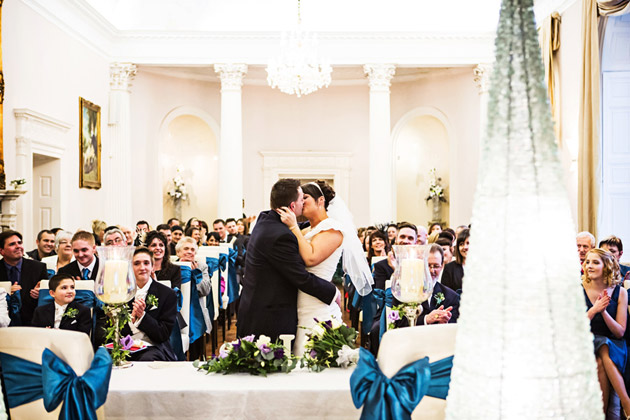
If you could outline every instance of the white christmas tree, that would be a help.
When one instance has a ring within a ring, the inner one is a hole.
[[[550,110],[544,85],[544,74],[535,25],[532,0],[503,0],[495,45],[496,61],[491,79],[487,129],[485,134],[478,183],[473,210],[470,253],[467,259],[453,371],[446,411],[447,420],[544,419],[603,419],[601,395],[597,379],[593,346],[580,279],[580,269],[575,243],[575,232],[553,130]]]

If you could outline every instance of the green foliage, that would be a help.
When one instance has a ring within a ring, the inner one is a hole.
[[[62,318],[70,318],[74,319],[78,315],[78,311],[79,312],[77,308],[67,308],[67,309],[63,315]]]
[[[120,366],[125,362],[130,353],[128,350],[124,350],[120,342],[120,332],[129,322],[132,319],[126,304],[119,305],[104,305],[105,312],[108,317],[106,331],[106,342],[112,342],[113,346],[110,353],[114,366]]]
[[[356,330],[339,323],[335,326],[333,321],[322,321],[315,325],[307,335],[309,338],[306,343],[304,355],[301,361],[301,367],[307,367],[310,371],[319,372],[330,367],[341,367],[342,363],[346,368],[350,361],[339,352],[345,347],[351,350],[356,348],[356,343],[357,334]]]

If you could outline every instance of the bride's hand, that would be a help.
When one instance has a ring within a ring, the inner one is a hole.
[[[280,216],[281,221],[291,229],[298,226],[295,214],[287,207],[282,207],[277,209],[276,210],[276,211]]]

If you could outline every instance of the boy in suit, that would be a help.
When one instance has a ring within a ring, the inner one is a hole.
[[[49,293],[55,299],[52,303],[40,306],[35,309],[32,321],[32,326],[78,331],[90,334],[92,324],[90,308],[74,301],[76,295],[75,288],[75,280],[69,274],[57,274],[50,279],[49,284]]]

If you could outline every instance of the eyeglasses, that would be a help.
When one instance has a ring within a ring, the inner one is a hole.
[[[117,237],[115,238],[110,240],[108,239],[105,244],[107,245],[111,245],[118,244],[123,242],[123,239],[119,237]]]

